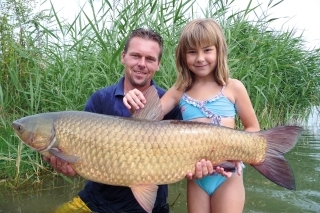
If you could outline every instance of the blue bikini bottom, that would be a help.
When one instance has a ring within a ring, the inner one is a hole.
[[[200,179],[196,179],[195,181],[210,197],[214,192],[227,178],[219,174],[215,173],[211,175],[208,175]]]

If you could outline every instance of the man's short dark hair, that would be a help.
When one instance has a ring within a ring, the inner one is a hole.
[[[163,40],[161,36],[158,33],[151,29],[140,28],[133,30],[129,36],[125,44],[124,49],[125,54],[128,50],[129,44],[132,38],[137,37],[145,39],[154,41],[158,43],[160,48],[160,52],[158,57],[159,61],[161,60],[163,52]]]

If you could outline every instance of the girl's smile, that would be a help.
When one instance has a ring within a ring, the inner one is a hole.
[[[197,74],[202,75],[206,75],[214,71],[217,63],[217,54],[216,47],[214,46],[209,46],[205,47],[200,47],[186,51],[186,60],[188,68],[194,73]],[[201,71],[201,74],[197,72]]]

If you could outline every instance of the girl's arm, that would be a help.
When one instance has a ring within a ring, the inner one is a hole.
[[[161,102],[163,113],[165,115],[171,111],[174,107],[178,105],[181,98],[184,92],[177,90],[175,86],[173,86],[162,96],[160,100]]]
[[[245,87],[242,82],[236,79],[230,79],[228,83],[228,85],[231,89],[232,95],[233,96],[236,109],[241,121],[245,131],[252,132],[259,131],[260,129],[259,123],[251,103],[249,96]],[[237,171],[238,175],[240,175],[242,171],[242,163],[239,161],[234,161],[236,168],[237,166]]]
[[[163,113],[165,115],[171,111],[177,104],[178,106],[179,101],[183,94],[183,92],[178,90],[177,90],[175,86],[173,86],[162,96],[160,100],[161,102]],[[133,89],[126,93],[123,99],[123,103],[131,112],[134,108],[135,109],[143,108],[146,103],[146,100],[142,92],[137,89]]]
[[[235,105],[241,121],[244,127],[244,130],[250,132],[259,131],[260,129],[259,123],[255,113],[248,94],[246,89],[242,82],[238,80],[234,79],[232,79],[232,90],[234,95],[235,101]]]

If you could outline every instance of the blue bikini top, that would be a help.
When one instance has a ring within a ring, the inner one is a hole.
[[[181,99],[179,104],[183,119],[184,120],[188,120],[205,117],[212,118],[212,123],[216,124],[221,125],[221,118],[235,118],[236,112],[235,104],[231,102],[228,98],[224,96],[223,91],[225,87],[224,85],[220,92],[215,96],[207,100],[203,101],[199,101],[192,98],[185,93],[183,95]]]

